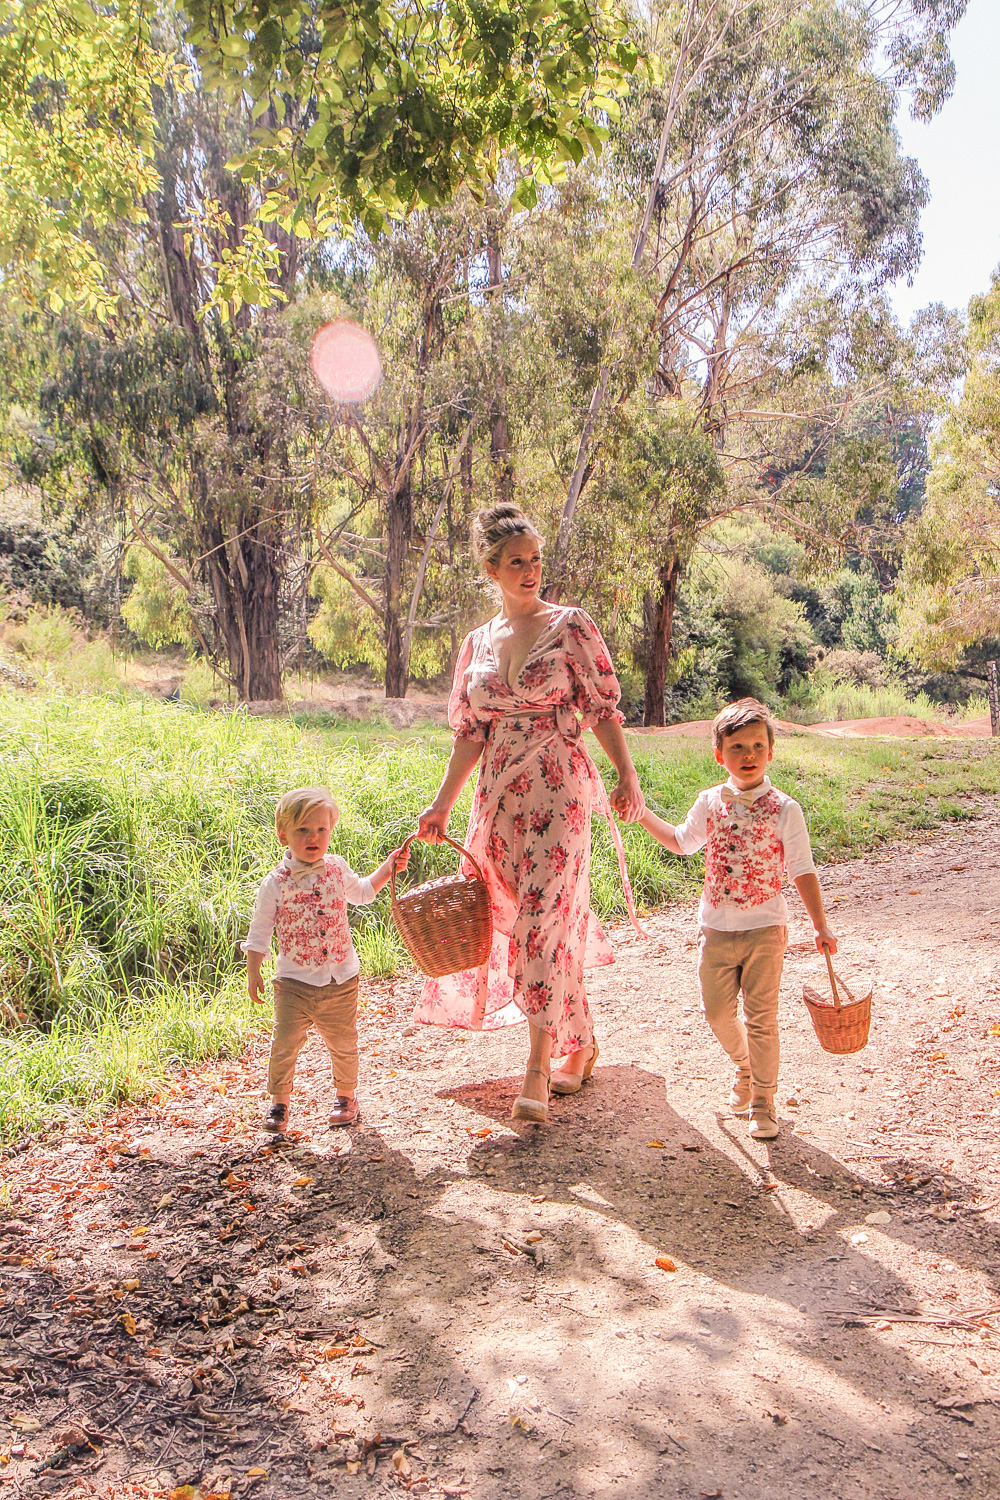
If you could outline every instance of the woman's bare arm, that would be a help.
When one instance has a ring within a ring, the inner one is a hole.
[[[645,808],[645,802],[631,758],[621,725],[613,718],[605,718],[595,724],[593,730],[596,738],[614,765],[618,774],[618,784],[610,794],[611,805],[623,822],[634,822],[640,818]]]
[[[446,771],[433,802],[420,814],[418,824],[418,838],[430,843],[441,842],[445,834],[452,809],[468,779],[483,753],[484,742],[457,738],[454,743]]]

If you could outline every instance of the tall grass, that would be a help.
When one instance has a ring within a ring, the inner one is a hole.
[[[248,1029],[266,1019],[243,998],[240,940],[246,933],[257,885],[281,853],[273,832],[274,800],[291,785],[320,782],[331,786],[342,808],[333,846],[362,874],[376,867],[412,828],[438,783],[450,750],[447,732],[263,720],[135,699],[0,693],[0,1056],[7,1095],[0,1103],[0,1136],[63,1112],[141,1091],[176,1056],[183,1058],[239,1046]],[[979,794],[1000,792],[1000,759],[987,743],[917,745],[879,741],[841,742],[792,737],[779,742],[774,778],[804,804],[820,859],[861,851],[893,836],[967,814]],[[630,740],[648,799],[669,820],[681,817],[701,787],[718,780],[718,769],[705,742],[638,736]],[[635,827],[622,830],[639,907],[694,895],[701,880],[701,860],[675,860]],[[388,976],[404,961],[383,894],[371,907],[351,910],[356,944],[364,973]],[[624,913],[612,840],[600,822],[594,827],[593,902],[600,916]],[[454,867],[451,850],[415,844],[408,878],[420,879]],[[464,831],[471,786],[454,814],[453,833]]]

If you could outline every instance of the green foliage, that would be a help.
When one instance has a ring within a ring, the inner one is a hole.
[[[132,581],[132,587],[122,606],[121,617],[138,640],[156,649],[177,645],[190,649],[196,643],[192,630],[188,595],[171,576],[163,562],[140,546],[130,549],[125,566],[125,576]]]
[[[424,4],[363,0],[302,6],[259,0],[251,12],[228,0],[188,0],[189,38],[198,51],[206,87],[250,97],[259,140],[243,157],[243,175],[271,184],[260,217],[306,237],[359,219],[371,233],[415,207],[441,205],[465,184],[481,192],[495,175],[499,151],[514,150],[546,181],[602,144],[612,91],[640,65],[626,23],[610,11],[575,0],[545,0],[541,3]]]
[[[3,643],[28,665],[34,678],[44,680],[50,685],[83,692],[114,690],[119,682],[114,656],[106,640],[100,636],[89,640],[76,614],[54,605],[33,607],[19,620],[5,623],[2,632]]]
[[[1000,301],[1000,270],[994,272],[990,291],[970,304],[968,338],[971,360],[963,391],[941,426],[932,446],[933,466],[927,482],[927,503],[908,527],[904,563],[898,589],[902,652],[923,667],[952,668],[965,650],[997,638],[1000,603]]]
[[[155,190],[153,92],[166,81],[170,64],[152,45],[145,7],[131,0],[100,8],[86,0],[0,0],[0,272],[11,282],[21,305],[33,306],[43,299],[57,312],[67,303],[103,320],[117,309],[117,289],[109,282],[95,234],[115,222],[145,219],[144,195]]]

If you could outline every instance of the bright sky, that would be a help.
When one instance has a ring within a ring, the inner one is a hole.
[[[951,47],[958,72],[953,96],[928,125],[912,121],[904,110],[897,121],[905,153],[916,158],[929,182],[931,199],[922,216],[923,258],[912,288],[900,282],[891,293],[896,312],[905,326],[914,310],[936,301],[964,310],[971,296],[987,290],[991,272],[1000,262],[1000,202],[995,165],[1000,144],[1000,88],[997,81],[1000,58],[1000,3],[996,0],[970,0],[966,16],[953,34]]]

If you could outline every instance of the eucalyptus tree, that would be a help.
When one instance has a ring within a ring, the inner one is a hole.
[[[636,356],[633,315],[618,320],[608,338],[583,422],[556,549],[556,587],[563,586],[572,533],[588,473],[596,472],[592,449],[614,430],[613,410],[641,390],[641,397],[685,402],[697,427],[712,439],[733,486],[733,504],[775,499],[764,482],[777,456],[797,447],[802,462],[817,466],[816,441],[825,452],[856,398],[870,399],[880,380],[879,371],[838,368],[837,357],[883,282],[914,272],[920,253],[918,218],[927,190],[918,167],[901,155],[893,120],[902,90],[910,90],[916,112],[927,116],[946,96],[952,76],[946,33],[965,9],[961,3],[864,4],[845,0],[680,0],[654,7],[654,46],[661,60],[662,86],[636,89],[625,105],[606,167],[637,225],[631,267],[645,294],[646,316],[640,338],[656,369]],[[676,589],[686,559],[669,546],[655,569],[646,613],[646,711],[649,722],[663,722],[662,678]]]
[[[897,588],[904,651],[924,668],[969,668],[972,657],[981,659],[1000,645],[1000,349],[1000,271],[996,271],[988,293],[970,302],[968,336],[970,363],[960,398],[954,401],[934,437],[926,503],[909,524],[902,569]]]

